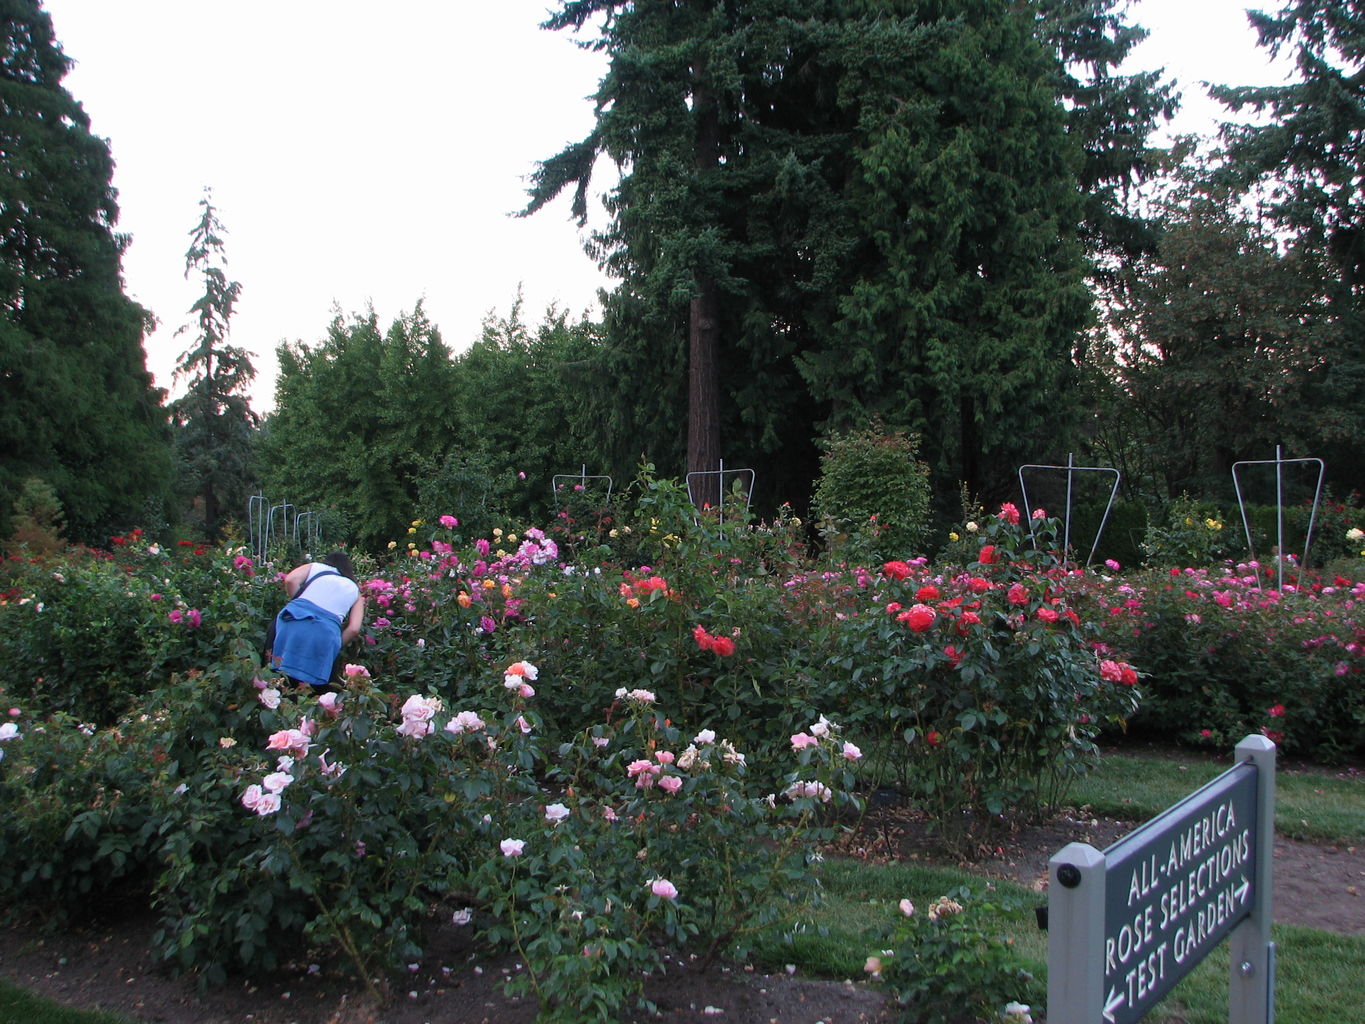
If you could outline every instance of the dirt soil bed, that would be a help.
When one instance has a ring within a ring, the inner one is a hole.
[[[425,959],[396,984],[395,996],[382,1008],[368,1004],[360,992],[338,980],[297,971],[240,981],[200,996],[192,980],[171,978],[157,970],[148,953],[155,918],[145,913],[89,930],[44,936],[31,928],[0,929],[0,975],[64,1004],[113,1010],[150,1024],[528,1024],[535,1016],[534,1001],[504,997],[499,983],[507,972],[519,969],[514,960],[481,960],[471,946],[465,930],[446,926],[432,935]],[[639,1021],[708,1021],[733,1024],[867,1024],[892,1020],[882,993],[858,980],[826,981],[789,974],[765,975],[739,968],[713,968],[705,974],[675,963],[664,976],[650,980],[645,992],[658,1006],[658,1016],[639,1016]],[[1365,848],[1317,845],[1276,838],[1274,920],[1340,933],[1365,935]],[[1081,841],[1102,849],[1133,828],[1134,824],[1073,814],[1011,834],[974,867],[1045,891],[1049,857],[1071,841]],[[839,853],[876,860],[937,860],[923,822],[903,808],[888,805],[868,814],[859,833],[842,842]]]

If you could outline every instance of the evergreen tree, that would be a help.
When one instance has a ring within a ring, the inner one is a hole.
[[[118,213],[108,144],[91,134],[88,116],[61,84],[70,64],[56,40],[51,20],[35,0],[0,0],[0,520],[6,517],[22,480],[38,476],[56,489],[71,539],[99,542],[112,531],[134,523],[167,494],[173,468],[161,392],[153,387],[141,343],[150,315],[123,293],[121,258],[127,239],[114,231]]]
[[[1320,254],[1311,245],[1284,246],[1272,228],[1246,216],[1235,196],[1210,188],[1205,171],[1192,162],[1183,169],[1178,186],[1160,202],[1161,243],[1154,257],[1130,268],[1123,301],[1114,301],[1102,326],[1102,336],[1118,345],[1101,372],[1118,389],[1109,398],[1129,420],[1124,435],[1099,434],[1108,464],[1119,466],[1152,497],[1175,498],[1185,493],[1232,498],[1231,466],[1239,460],[1269,457],[1277,443],[1288,443],[1293,454],[1307,453],[1319,440],[1320,422],[1301,413],[1312,406],[1331,353],[1340,345],[1340,326],[1319,288]],[[1109,427],[1116,417],[1110,404],[1096,416]]]
[[[617,464],[639,458],[639,444],[663,467],[685,448],[687,470],[715,469],[715,458],[755,467],[771,501],[804,499],[818,466],[820,431],[861,427],[874,417],[918,433],[941,486],[964,478],[974,491],[999,481],[1021,455],[1037,457],[1059,439],[1072,343],[1089,314],[1079,227],[1090,216],[1094,236],[1128,244],[1110,222],[1119,215],[1118,184],[1136,174],[1146,150],[1137,143],[1105,163],[1119,134],[1143,141],[1163,103],[1150,98],[1124,122],[1116,110],[1152,84],[1102,79],[1127,50],[1131,36],[1099,37],[1115,24],[1105,0],[1018,3],[1007,0],[692,0],[666,5],[607,0],[565,0],[546,27],[582,29],[600,15],[602,32],[590,45],[610,54],[592,133],[538,166],[528,213],[569,188],[576,216],[584,217],[594,161],[607,155],[623,173],[605,202],[612,221],[589,248],[622,283],[605,302],[606,345],[597,357],[602,378],[622,386],[594,398],[618,445]],[[1113,187],[1086,212],[1078,185]]]
[[[581,400],[586,366],[591,366],[598,350],[595,326],[585,321],[571,324],[566,313],[551,307],[538,327],[533,329],[522,320],[522,303],[519,295],[507,317],[488,316],[483,325],[482,338],[456,359],[458,434],[461,449],[475,457],[493,483],[492,498],[508,513],[543,523],[553,503],[550,481],[554,474],[575,472],[586,463],[594,475],[607,467],[598,445],[599,432]]]
[[[250,407],[247,391],[256,374],[246,350],[228,343],[231,317],[242,286],[227,277],[223,226],[206,188],[199,221],[191,233],[191,245],[186,254],[186,277],[199,272],[206,290],[190,309],[196,334],[194,344],[179,357],[176,374],[187,381],[187,393],[170,404],[180,461],[182,486],[202,502],[204,529],[211,535],[216,534],[224,518],[244,514],[254,481],[252,461],[253,434],[260,421]],[[177,333],[189,332],[191,325],[185,325]]]
[[[1348,488],[1365,485],[1365,340],[1365,151],[1360,144],[1365,132],[1365,5],[1358,0],[1288,0],[1275,13],[1248,12],[1261,44],[1273,54],[1294,56],[1298,80],[1288,85],[1268,87],[1220,87],[1213,94],[1235,111],[1253,111],[1269,116],[1264,124],[1226,124],[1222,130],[1227,162],[1219,180],[1254,191],[1262,211],[1280,228],[1321,252],[1328,270],[1318,283],[1339,325],[1340,344],[1324,357],[1323,378],[1313,393],[1313,415],[1321,427],[1319,455],[1348,475],[1341,479]]]
[[[417,513],[423,480],[436,472],[456,445],[454,373],[450,353],[419,304],[383,332],[373,311],[347,319],[338,313],[321,344],[280,345],[275,410],[266,422],[259,446],[264,487],[273,502],[288,501],[301,509],[335,509],[360,547],[375,550],[406,534],[406,526]]]
[[[1055,92],[1065,108],[1068,133],[1079,141],[1083,155],[1078,177],[1085,207],[1081,235],[1101,283],[1115,285],[1118,270],[1131,260],[1155,251],[1157,232],[1147,216],[1135,209],[1134,187],[1160,173],[1166,151],[1151,145],[1150,136],[1160,121],[1171,119],[1179,104],[1173,85],[1163,82],[1161,70],[1120,75],[1117,69],[1148,34],[1145,28],[1126,22],[1126,0],[1036,0],[1039,35],[1059,56]]]

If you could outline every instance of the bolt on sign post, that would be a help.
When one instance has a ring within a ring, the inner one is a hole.
[[[1275,747],[1266,737],[1251,734],[1235,747],[1235,766],[1103,851],[1072,842],[1049,860],[1048,1024],[1129,1024],[1139,1020],[1225,938],[1230,939],[1229,1024],[1273,1024],[1275,946],[1270,940],[1274,810]]]

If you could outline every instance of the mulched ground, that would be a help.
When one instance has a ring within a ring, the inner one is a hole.
[[[435,931],[423,962],[397,983],[391,1001],[377,1009],[341,980],[308,974],[306,970],[238,981],[201,997],[191,980],[170,978],[158,971],[147,955],[155,918],[144,913],[90,930],[44,936],[32,928],[0,929],[0,976],[66,1004],[116,1010],[148,1024],[528,1024],[536,1017],[533,1000],[509,1000],[499,988],[504,975],[519,968],[514,960],[482,960],[470,945],[467,930],[445,927]],[[673,964],[665,975],[647,982],[646,993],[658,1006],[657,1016],[640,1015],[633,1023],[701,1021],[742,1024],[885,1024],[893,1019],[881,992],[860,980],[836,981],[809,979],[797,974],[764,975],[740,968],[714,968],[702,974],[685,964]],[[1276,838],[1273,919],[1345,934],[1365,935],[1365,849],[1311,844]],[[1134,824],[1072,813],[1004,837],[974,868],[1044,891],[1049,857],[1071,841],[1085,842],[1101,850],[1132,829]],[[858,833],[841,843],[839,853],[874,860],[938,860],[922,821],[905,808],[886,804],[869,813]]]

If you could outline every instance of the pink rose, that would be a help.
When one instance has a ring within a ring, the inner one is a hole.
[[[819,742],[817,738],[804,732],[800,732],[790,737],[791,744],[794,750],[800,750],[809,747],[817,746]]]
[[[512,858],[522,856],[524,851],[525,841],[514,839],[506,839],[500,842],[500,850],[505,858]]]
[[[664,899],[672,900],[677,898],[679,892],[672,883],[666,879],[662,878],[657,878],[651,881],[650,886],[651,891],[654,895]]]
[[[678,792],[682,786],[682,779],[677,776],[664,776],[658,780],[658,787],[671,794]]]

